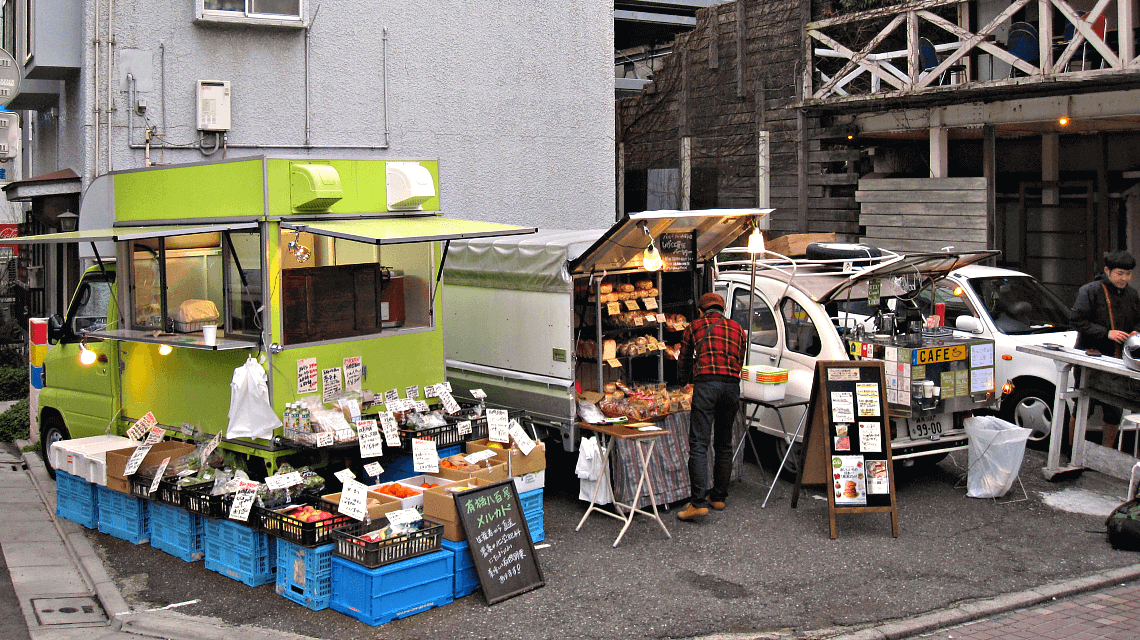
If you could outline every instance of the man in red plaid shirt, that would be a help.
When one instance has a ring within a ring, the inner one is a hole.
[[[689,472],[691,483],[691,502],[676,514],[680,520],[695,521],[707,516],[709,509],[724,510],[731,476],[733,451],[732,429],[739,406],[741,372],[745,357],[746,334],[739,324],[724,315],[725,301],[718,293],[706,293],[701,297],[698,306],[702,316],[693,322],[682,336],[679,376],[682,382],[692,379],[693,393],[689,439]],[[715,457],[713,484],[710,493],[708,473],[708,450],[712,439]]]

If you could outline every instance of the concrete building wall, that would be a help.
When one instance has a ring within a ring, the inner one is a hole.
[[[428,3],[364,2],[306,3],[312,27],[304,29],[195,22],[193,1],[116,0],[113,5],[115,47],[109,82],[113,101],[110,169],[119,170],[144,166],[143,144],[147,125],[156,132],[151,162],[177,163],[255,155],[441,160],[441,209],[455,217],[548,227],[591,228],[612,223],[614,208],[613,146],[612,9],[591,3],[535,3],[518,0],[439,0]],[[87,183],[108,169],[105,127],[96,150],[96,108],[105,109],[108,80],[103,53],[96,60],[93,46],[86,46],[82,73],[66,81],[55,123],[36,121],[29,176],[71,166]],[[209,156],[215,136],[196,131],[195,81],[228,79],[232,84],[232,128],[226,136],[227,147]],[[106,38],[106,0],[102,3],[103,21],[95,25],[95,0],[84,3],[84,39]],[[131,105],[125,76],[133,74],[139,91]],[[387,122],[384,103],[385,32],[387,28]],[[306,35],[308,39],[308,141],[306,137]],[[138,98],[148,103],[144,116],[134,110]]]

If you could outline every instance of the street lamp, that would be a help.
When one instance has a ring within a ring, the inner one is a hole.
[[[73,232],[77,230],[79,216],[76,214],[68,210],[56,216],[56,222],[60,232]]]
[[[765,243],[758,225],[758,218],[753,218],[753,229],[748,241],[747,249],[751,259],[751,277],[749,293],[749,304],[747,338],[745,365],[750,365],[752,341],[752,330],[754,322],[755,280],[757,255],[765,252]]]

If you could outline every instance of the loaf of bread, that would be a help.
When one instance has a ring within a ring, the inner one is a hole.
[[[613,290],[613,285],[610,283],[603,283],[599,285],[599,292],[602,294],[610,294]]]
[[[626,283],[621,283],[618,288],[619,292],[630,293],[634,291],[636,287],[632,284]]]

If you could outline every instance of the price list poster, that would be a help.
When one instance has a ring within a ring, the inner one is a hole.
[[[810,420],[803,448],[804,454],[791,505],[796,506],[800,485],[805,484],[823,484],[828,497],[830,538],[837,538],[836,513],[890,513],[893,537],[898,537],[898,522],[893,472],[884,367],[882,361],[830,361],[818,362],[809,409]]]

